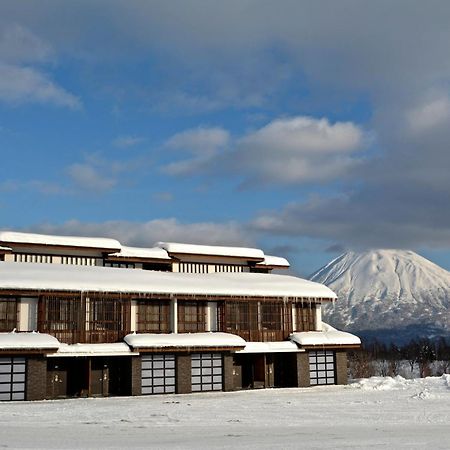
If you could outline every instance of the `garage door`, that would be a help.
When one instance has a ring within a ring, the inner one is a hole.
[[[167,393],[175,393],[175,355],[169,354],[163,354],[159,355],[146,355],[142,356],[142,378],[141,383],[143,395]]]
[[[310,377],[310,385],[320,385],[335,384],[335,355],[334,351],[309,351]]]
[[[10,358],[1,357],[0,360],[0,400],[25,400],[25,382],[26,362],[25,358],[20,357]]]
[[[222,357],[220,353],[201,353],[197,354],[192,354],[192,392],[207,391],[218,391],[222,390]]]

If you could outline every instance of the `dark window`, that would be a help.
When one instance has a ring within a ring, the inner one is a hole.
[[[296,317],[296,331],[315,331],[315,318],[316,312],[315,305],[311,305],[310,303],[295,303]]]
[[[130,302],[126,301],[99,296],[91,296],[87,305],[88,311],[88,320],[86,341],[94,343],[115,342],[121,340],[125,335],[129,333],[130,327]]]
[[[14,298],[0,298],[0,331],[5,332],[9,332],[13,330],[13,329],[17,327],[17,300]]]
[[[167,301],[150,300],[145,302],[141,301],[138,304],[138,309],[137,328],[139,332],[160,333],[167,333],[171,331],[170,320],[170,303]]]
[[[143,270],[162,271],[172,271],[172,265],[170,264],[156,263],[143,263],[142,266]]]
[[[182,333],[185,332],[200,332],[206,330],[206,304],[201,302],[179,301],[178,304],[178,332]]]
[[[120,341],[130,330],[130,301],[106,297],[96,294],[92,295],[68,296],[41,296],[39,306],[38,327],[39,331],[51,334],[63,343],[103,343]]]
[[[39,307],[38,328],[40,332],[48,333],[56,337],[60,342],[67,343],[73,343],[82,342],[82,334],[84,322],[84,307],[82,299],[78,296],[71,297],[43,296],[40,299]]]
[[[220,323],[219,328],[223,331],[239,335],[244,339],[248,341],[276,341],[286,339],[292,331],[292,324],[291,303],[278,302],[254,301],[228,301],[223,304],[219,311]]]

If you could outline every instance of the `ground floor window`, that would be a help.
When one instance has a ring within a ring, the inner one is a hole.
[[[336,374],[335,365],[335,352],[330,350],[324,350],[320,351],[310,351],[309,354],[310,376],[310,385],[327,385],[336,383],[335,372]]]
[[[166,393],[175,393],[176,386],[175,381],[175,355],[171,354],[157,354],[153,355],[142,355],[142,373],[141,386],[143,395]]]
[[[223,389],[223,370],[222,355],[219,353],[198,353],[196,354],[192,354],[192,377],[191,379],[193,392],[206,391],[219,391]]]
[[[26,360],[22,357],[0,357],[0,400],[6,401],[11,400],[25,400],[25,389],[26,367]]]

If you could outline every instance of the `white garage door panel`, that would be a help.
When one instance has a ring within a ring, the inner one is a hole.
[[[0,401],[17,400],[25,400],[25,381],[26,367],[25,358],[20,357],[8,358],[2,357],[0,360]]]
[[[320,351],[313,351],[309,352],[310,378],[310,385],[320,385],[335,384],[335,355],[334,351],[326,350]]]
[[[222,355],[219,353],[198,353],[196,354],[192,354],[192,375],[191,379],[193,392],[208,391],[220,391],[223,389],[222,382]]]
[[[165,354],[161,355],[146,355],[142,356],[142,371],[141,386],[143,395],[170,393],[175,393],[175,355],[171,354]]]

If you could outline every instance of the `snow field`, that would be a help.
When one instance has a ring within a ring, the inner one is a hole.
[[[274,449],[333,449],[337,448],[356,449],[384,448],[407,449],[448,449],[450,441],[450,374],[439,377],[411,380],[400,377],[390,378],[375,377],[357,381],[348,386],[329,386],[300,389],[282,389],[245,391],[230,393],[208,393],[138,397],[65,400],[55,401],[0,403],[0,427],[1,445],[5,448],[39,448],[58,449],[81,448],[178,448],[213,449],[221,448]]]

